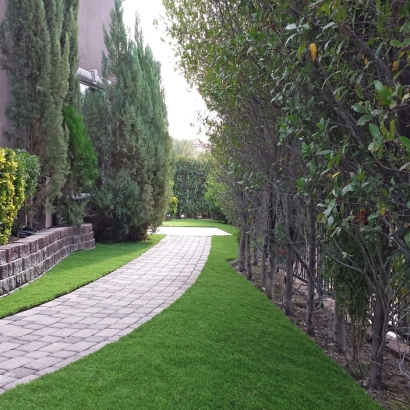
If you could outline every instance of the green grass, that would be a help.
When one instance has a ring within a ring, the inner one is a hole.
[[[218,228],[232,234],[236,232],[237,228],[230,225],[218,222],[214,220],[204,219],[198,219],[200,220],[192,219],[174,219],[167,221],[163,222],[162,226],[173,227],[213,227]]]
[[[321,350],[282,314],[267,298],[229,266],[225,261],[236,257],[235,237],[213,237],[210,256],[198,280],[181,298],[163,312],[122,339],[58,371],[0,395],[0,409],[122,409],[242,409],[246,410],[261,409],[367,410],[380,408],[338,365],[325,356]]]
[[[36,281],[22,288],[7,296],[0,299],[0,319],[19,312],[39,305],[71,292],[76,289],[96,280],[117,269],[136,258],[146,251],[166,236],[164,235],[151,235],[147,241],[141,242],[133,242],[114,244],[97,244],[95,249],[71,254],[48,272],[42,276]]]

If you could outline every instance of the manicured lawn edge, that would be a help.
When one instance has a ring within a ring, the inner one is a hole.
[[[136,258],[145,252],[166,236],[164,235],[151,235],[147,241],[112,244],[103,244],[97,243],[95,249],[71,254],[49,271],[33,282],[0,299],[0,319],[34,307],[42,304],[73,291],[94,281],[110,273]]]
[[[235,237],[213,237],[210,256],[198,280],[182,297],[156,317],[116,343],[108,345],[99,351],[76,362],[59,371],[0,395],[0,408],[11,409],[216,409],[332,409],[381,409],[351,378],[292,323],[262,294],[228,265],[225,261],[236,257]]]
[[[207,227],[218,228],[227,232],[233,234],[237,231],[237,228],[231,225],[221,223],[215,220],[207,219],[171,219],[173,220],[164,221],[162,226],[167,227]]]

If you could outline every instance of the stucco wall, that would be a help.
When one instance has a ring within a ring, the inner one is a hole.
[[[81,0],[80,5],[78,24],[79,28],[79,54],[80,60],[79,65],[82,69],[89,70],[97,70],[99,75],[101,76],[102,53],[105,49],[103,33],[103,24],[109,30],[110,18],[110,12],[114,7],[114,0]]]
[[[103,35],[103,23],[108,29],[110,21],[110,12],[114,5],[114,0],[80,0],[80,6],[78,23],[79,27],[79,47],[80,67],[87,70],[97,69],[100,76],[101,72],[102,51],[105,50]],[[2,136],[2,129],[10,130],[10,124],[4,113],[5,105],[11,98],[6,72],[0,69],[0,146],[10,146],[10,143]],[[4,17],[6,6],[6,0],[0,0],[0,22]]]

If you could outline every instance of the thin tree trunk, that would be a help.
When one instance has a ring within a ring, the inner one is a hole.
[[[268,240],[268,236],[267,232],[264,236],[264,240],[263,244],[261,260],[261,286],[266,289],[266,264],[267,260]]]
[[[341,352],[345,353],[345,343],[344,320],[344,315],[340,307],[338,297],[336,292],[335,298],[334,315],[334,335],[335,351],[340,353]]]
[[[276,238],[276,231],[277,209],[276,198],[274,198],[274,193],[272,188],[270,192],[269,207],[268,239],[269,261],[268,290],[267,288],[269,298],[272,300],[274,299],[274,279],[276,271],[277,261]]]
[[[253,235],[253,260],[252,265],[254,266],[258,266],[258,236],[256,231],[256,227],[254,227],[255,229],[255,231]]]
[[[308,255],[309,256],[308,263],[309,268],[308,283],[307,308],[306,313],[306,332],[308,336],[315,337],[314,320],[314,302],[316,267],[316,240],[317,242],[316,233],[316,222],[315,211],[312,204],[308,203],[308,208],[309,240]]]
[[[249,232],[245,233],[245,264],[247,279],[251,280],[253,276],[252,265],[251,246],[251,236]]]
[[[293,272],[294,254],[293,249],[290,244],[287,244],[286,250],[287,250],[286,272],[285,295],[285,311],[286,315],[290,317],[293,316],[293,302],[292,298],[293,292]]]
[[[381,222],[383,231],[379,233],[379,260],[381,261],[379,282],[375,297],[374,314],[373,318],[372,335],[370,378],[370,386],[379,390],[382,388],[382,377],[383,355],[387,341],[386,336],[390,305],[389,288],[390,261],[388,263],[389,251],[388,235],[389,231],[387,226]]]
[[[239,245],[238,250],[238,266],[239,272],[244,272],[245,270],[245,235],[244,228],[242,225],[241,229],[241,233]]]
[[[290,317],[293,316],[293,302],[292,298],[293,292],[293,268],[295,256],[294,255],[294,251],[291,242],[293,242],[295,233],[294,224],[294,215],[292,207],[292,202],[287,194],[284,198],[285,204],[282,200],[282,212],[285,223],[285,228],[288,232],[288,236],[286,244],[286,250],[287,254],[286,265],[285,290],[285,311],[286,315]]]

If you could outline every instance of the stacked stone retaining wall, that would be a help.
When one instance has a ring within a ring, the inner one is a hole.
[[[53,228],[39,232],[29,237],[20,239],[17,241],[7,245],[0,246],[0,296],[7,294],[29,282],[34,280],[53,267],[65,257],[74,252],[91,249],[95,247],[94,234],[92,228],[92,224],[83,224],[80,228],[74,227],[65,227]]]

